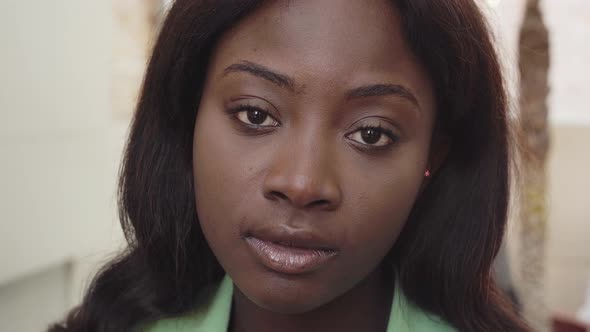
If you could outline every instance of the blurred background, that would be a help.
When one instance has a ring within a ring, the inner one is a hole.
[[[90,277],[124,244],[116,213],[116,178],[127,131],[151,47],[162,17],[172,0],[0,0],[0,331],[40,332],[79,302]],[[498,279],[517,299],[523,314],[538,331],[583,331],[590,322],[590,135],[590,41],[590,0],[487,0],[482,3],[498,36],[497,41],[506,70],[515,113],[520,117],[524,145],[529,152],[523,160],[505,248],[498,263]]]

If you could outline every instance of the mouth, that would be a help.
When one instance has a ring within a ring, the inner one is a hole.
[[[249,248],[254,255],[265,267],[276,272],[284,274],[293,275],[309,273],[317,270],[329,263],[332,259],[338,255],[339,251],[326,245],[309,233],[301,232],[291,232],[282,230],[280,231],[263,232],[262,234],[249,234],[243,237]]]

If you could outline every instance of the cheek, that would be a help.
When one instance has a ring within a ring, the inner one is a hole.
[[[243,138],[233,133],[231,128],[218,106],[205,104],[200,108],[195,127],[195,132],[193,144],[193,171],[197,212],[201,228],[210,246],[216,255],[224,257],[240,257],[242,253],[237,252],[236,246],[228,245],[232,241],[240,241],[240,236],[239,224],[252,204],[256,196],[256,190],[259,185],[252,171],[259,168],[255,159],[248,158],[251,154],[246,152],[248,148],[236,143]],[[226,261],[220,258],[220,263]]]
[[[346,233],[346,240],[350,247],[368,251],[367,255],[371,255],[371,252],[384,254],[391,248],[405,224],[417,197],[423,179],[420,166],[423,158],[418,156],[414,157],[407,156],[404,160],[408,162],[394,164],[390,167],[381,169],[375,169],[364,176],[353,176],[349,178],[358,179],[348,185],[355,190],[350,191],[353,196],[349,205],[350,226]]]
[[[233,209],[228,209],[227,205],[232,207],[235,199],[236,187],[239,183],[237,177],[240,172],[236,167],[240,162],[231,159],[227,152],[230,147],[225,139],[226,133],[215,118],[215,113],[206,107],[202,107],[197,117],[193,147],[193,172],[195,187],[195,194],[197,213],[201,227],[211,247],[217,247],[216,240],[227,236],[228,232],[232,232],[231,224],[220,222],[226,220],[232,220]]]

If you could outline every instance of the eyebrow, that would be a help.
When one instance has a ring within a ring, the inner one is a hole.
[[[229,66],[223,71],[222,76],[235,72],[245,72],[269,81],[282,88],[286,88],[292,92],[297,94],[297,85],[294,79],[285,74],[280,73],[259,64],[244,60]],[[380,83],[378,84],[371,84],[365,85],[351,89],[346,94],[348,100],[385,96],[395,96],[403,98],[409,101],[420,109],[419,102],[413,93],[407,88],[402,85],[394,84],[388,84]]]
[[[227,67],[223,72],[222,76],[225,76],[230,73],[235,72],[246,72],[258,77],[262,78],[271,82],[282,88],[286,88],[293,92],[296,92],[296,85],[294,79],[284,74],[279,73],[272,70],[261,65],[252,62],[246,61],[242,61],[239,63],[233,64]]]
[[[355,88],[351,90],[347,93],[347,98],[350,99],[366,98],[371,97],[388,96],[388,95],[400,97],[409,100],[413,104],[419,108],[420,108],[419,102],[415,96],[410,91],[410,90],[401,85],[393,84],[370,84]]]

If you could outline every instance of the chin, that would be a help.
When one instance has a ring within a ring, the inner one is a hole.
[[[302,314],[312,311],[322,306],[324,301],[314,301],[314,299],[305,299],[298,296],[293,297],[287,294],[274,293],[276,294],[266,294],[265,296],[258,298],[248,298],[254,303],[262,309],[275,313],[291,315]]]
[[[318,290],[313,283],[306,282],[303,280],[294,280],[290,278],[283,278],[279,276],[273,276],[270,280],[266,279],[255,284],[253,289],[244,289],[240,291],[252,302],[261,308],[275,313],[286,314],[301,314],[312,311],[333,300],[326,292],[330,290],[325,285]]]

